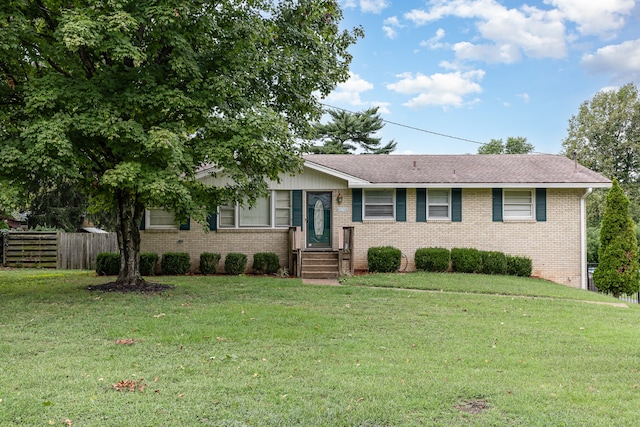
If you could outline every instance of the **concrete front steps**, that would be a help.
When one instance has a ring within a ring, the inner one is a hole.
[[[330,251],[304,251],[301,255],[301,277],[304,279],[337,279],[339,275],[339,263],[338,252]]]

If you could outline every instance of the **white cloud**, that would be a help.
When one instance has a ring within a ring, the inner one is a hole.
[[[397,76],[400,80],[398,82],[387,85],[387,89],[403,94],[413,95],[417,95],[402,105],[414,108],[424,107],[433,105],[461,107],[468,104],[477,102],[477,100],[465,101],[465,97],[472,94],[482,92],[482,88],[478,82],[481,81],[485,73],[483,70],[472,70],[474,71],[463,72],[459,71],[448,73],[437,73],[429,76],[419,73],[414,74],[410,73],[404,73]]]
[[[579,0],[545,0],[544,3],[551,5],[557,8],[565,19],[576,23],[579,32],[584,35],[595,35],[606,36],[611,32],[619,29],[623,27],[625,23],[625,16],[631,13],[635,5],[635,0],[597,0],[593,1]]]
[[[445,30],[441,28],[439,28],[436,32],[436,33],[432,38],[420,42],[420,46],[424,47],[428,47],[430,49],[436,49],[440,48],[444,46],[440,41],[445,35]]]
[[[515,95],[519,98],[522,99],[524,103],[529,103],[530,99],[530,97],[528,93],[523,93]]]
[[[357,2],[354,0],[343,0],[342,3],[342,7],[345,9],[351,9],[356,7],[357,6]]]
[[[587,69],[595,73],[607,73],[613,75],[614,80],[622,82],[635,81],[640,81],[640,39],[626,41],[617,45],[611,45],[600,48],[593,54],[587,54],[583,56],[582,62]]]
[[[386,0],[360,0],[360,7],[363,12],[380,13],[390,5]]]
[[[393,39],[397,37],[397,29],[403,28],[400,22],[396,16],[391,16],[393,17],[386,18],[383,23],[383,28],[382,26],[383,31],[388,38]]]
[[[472,43],[467,41],[454,44],[454,50],[460,59],[510,63],[519,60],[523,54],[530,57],[539,58],[545,57],[560,58],[566,56],[565,26],[562,20],[563,15],[556,9],[546,10],[524,5],[518,9],[508,8],[494,0],[436,0],[429,3],[432,7],[428,10],[415,9],[405,14],[405,18],[419,26],[450,16],[466,19],[473,19],[476,23],[476,27],[482,40]]]
[[[336,89],[327,96],[327,100],[333,102],[340,102],[352,105],[363,105],[364,103],[360,97],[360,93],[373,89],[374,85],[362,78],[357,74],[350,72],[350,78],[345,82],[338,84]]]

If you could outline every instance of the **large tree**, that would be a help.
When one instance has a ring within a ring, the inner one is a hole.
[[[327,110],[332,119],[326,123],[317,122],[314,126],[314,139],[320,141],[322,145],[314,145],[310,147],[311,152],[327,154],[344,154],[355,153],[358,149],[367,154],[389,154],[396,149],[397,143],[393,140],[382,146],[381,138],[373,135],[384,127],[384,122],[378,111],[378,107],[373,107],[360,112],[351,112],[344,110]]]
[[[478,154],[530,154],[535,148],[533,144],[528,143],[526,137],[508,137],[506,143],[501,139],[491,139],[489,143],[483,145],[478,148]]]
[[[93,210],[113,212],[122,262],[117,282],[126,286],[142,285],[139,268],[140,226],[146,206],[174,210],[177,222],[190,217],[203,224],[218,205],[246,197],[249,202],[266,190],[265,178],[277,179],[280,173],[297,171],[301,164],[299,140],[308,136],[310,122],[318,120],[322,111],[317,96],[326,96],[338,83],[347,79],[350,59],[347,49],[363,32],[340,30],[341,11],[336,0],[219,0],[215,2],[187,0],[65,0],[10,0],[0,8],[0,170],[10,185],[50,185],[52,180],[74,179],[89,196]],[[207,187],[195,179],[199,167],[215,164],[219,174],[228,175],[230,184],[225,187]]]
[[[572,159],[575,155],[578,162],[612,179],[616,178],[630,199],[632,216],[637,222],[640,218],[640,92],[632,82],[615,90],[601,91],[595,94],[592,99],[582,103],[577,114],[570,118],[567,137],[562,142],[564,154]],[[601,214],[604,210],[605,193],[601,192],[595,197],[590,198],[588,206],[589,225],[597,225],[602,217]]]

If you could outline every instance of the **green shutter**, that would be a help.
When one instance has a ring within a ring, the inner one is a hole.
[[[190,219],[186,219],[188,220],[184,223],[180,224],[179,229],[182,230],[190,230]]]
[[[362,222],[362,189],[352,189],[352,222]]]
[[[214,212],[210,212],[207,217],[207,221],[209,229],[209,230],[213,231],[217,230],[217,214]]]
[[[292,226],[299,227],[303,228],[303,194],[302,190],[292,190]]]
[[[462,222],[462,188],[453,188],[451,191],[451,203],[452,201],[451,210],[451,218],[452,222]]]
[[[143,212],[142,218],[139,227],[140,230],[145,230],[146,228],[146,208]]]
[[[426,222],[426,188],[417,188],[416,191],[416,222]]]
[[[396,222],[406,222],[406,188],[396,188]]]
[[[502,188],[493,188],[492,191],[492,202],[493,222],[503,222],[503,200],[502,202],[503,197]]]
[[[546,222],[546,188],[536,188],[536,221],[542,222]]]

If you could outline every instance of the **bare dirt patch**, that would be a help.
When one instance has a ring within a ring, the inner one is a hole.
[[[466,400],[462,402],[455,406],[456,409],[462,412],[473,414],[480,414],[485,411],[490,409],[490,405],[486,400],[482,399],[469,399],[471,400]]]

